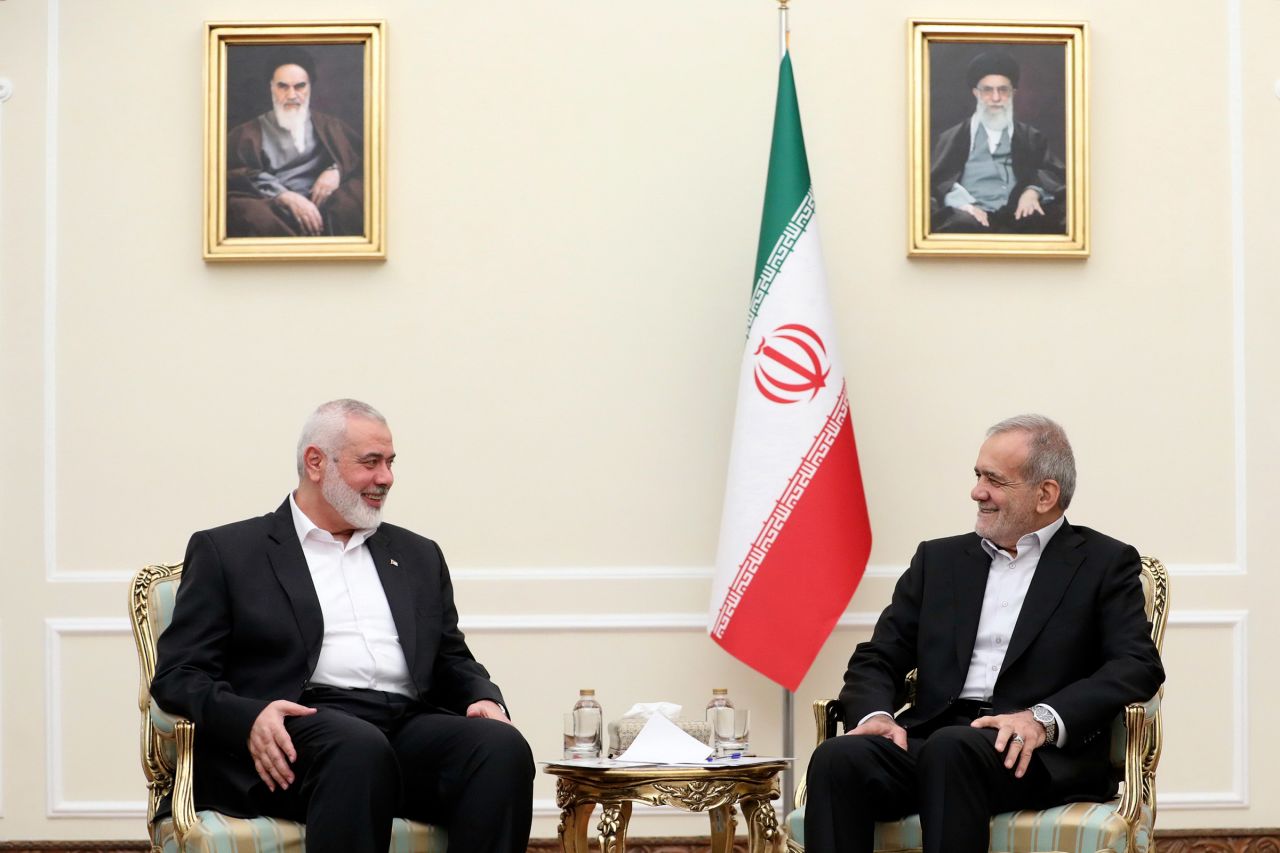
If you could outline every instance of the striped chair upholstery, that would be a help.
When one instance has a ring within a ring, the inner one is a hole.
[[[192,795],[192,774],[194,723],[163,711],[150,699],[149,686],[155,671],[156,639],[171,621],[182,565],[147,565],[135,575],[130,591],[131,621],[140,664],[139,708],[142,716],[142,762],[149,789],[147,820],[153,853],[301,853],[305,848],[305,826],[296,822],[272,818],[238,819],[207,810],[195,812]],[[445,853],[448,838],[443,828],[396,818],[389,853]],[[172,792],[172,816],[156,821],[155,814],[160,800]]]
[[[1155,774],[1162,746],[1160,703],[1162,691],[1147,702],[1128,705],[1111,726],[1111,761],[1117,776],[1123,780],[1119,797],[1105,803],[1073,803],[1044,810],[1025,810],[995,815],[991,821],[990,850],[994,853],[1153,853],[1152,837],[1155,819]],[[1146,601],[1146,611],[1156,648],[1161,650],[1168,609],[1168,574],[1158,559],[1142,557],[1141,579]],[[875,846],[877,853],[919,853],[922,843],[919,816],[913,815],[899,821],[880,823],[876,825]],[[838,701],[821,699],[813,704],[819,742],[836,735],[843,713]],[[804,851],[804,805],[787,816],[788,849],[794,853]],[[797,794],[797,802],[804,803],[803,782]]]

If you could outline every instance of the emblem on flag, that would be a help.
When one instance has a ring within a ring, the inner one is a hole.
[[[813,400],[824,387],[831,368],[821,336],[803,324],[786,324],[775,329],[771,335],[762,337],[755,351],[756,361],[754,374],[756,387],[768,399],[776,403],[785,404],[795,403],[805,399]]]

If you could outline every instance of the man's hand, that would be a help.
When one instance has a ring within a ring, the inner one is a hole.
[[[989,220],[987,211],[972,204],[959,208],[970,215],[984,227],[989,227]]]
[[[289,716],[304,716],[316,713],[316,709],[285,700],[276,700],[267,705],[259,715],[252,726],[247,743],[256,771],[270,791],[274,792],[277,785],[286,790],[295,779],[290,764],[298,758],[284,724],[284,719]]]
[[[975,728],[991,728],[999,731],[994,745],[997,752],[1005,752],[1004,766],[1009,769],[1016,767],[1014,774],[1016,778],[1022,778],[1028,768],[1033,752],[1045,742],[1045,728],[1035,720],[1029,709],[1012,714],[979,717],[970,724]]]
[[[906,730],[897,724],[893,717],[887,714],[878,714],[869,718],[853,729],[846,732],[845,735],[874,735],[884,737],[890,740],[902,749],[907,749],[908,742]]]
[[[511,722],[499,704],[491,700],[484,699],[474,702],[467,708],[466,717],[495,719],[509,724]]]
[[[285,191],[277,196],[276,200],[289,211],[305,233],[309,236],[315,236],[319,235],[323,226],[323,218],[317,206],[309,199],[293,191]]]
[[[1035,188],[1028,188],[1021,193],[1014,215],[1015,220],[1021,219],[1036,213],[1045,215],[1040,203],[1040,194]]]
[[[330,167],[321,173],[313,184],[310,194],[310,201],[319,208],[333,192],[338,188],[340,180],[340,173],[336,167]]]

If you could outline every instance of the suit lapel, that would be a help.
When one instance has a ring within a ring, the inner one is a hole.
[[[974,648],[991,561],[975,535],[965,547],[954,573],[954,590],[956,637],[955,648],[962,681],[968,672]]]
[[[1002,673],[1008,670],[1026,650],[1042,630],[1057,607],[1085,556],[1078,549],[1085,540],[1065,521],[1042,555],[1036,568],[1008,646],[1002,667]]]
[[[297,534],[288,499],[275,514],[275,522],[269,536],[267,555],[273,571],[288,597],[307,652],[309,672],[314,671],[323,639],[323,617],[318,598]]]
[[[404,568],[400,566],[390,539],[380,527],[369,539],[367,543],[388,603],[399,638],[400,645],[405,655],[409,673],[414,672],[415,626],[412,603],[412,595]]]

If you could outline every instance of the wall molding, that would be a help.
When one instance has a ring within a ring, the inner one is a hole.
[[[601,582],[702,581],[711,582],[715,569],[709,566],[547,566],[455,567],[450,570],[454,585],[469,583],[508,583],[514,581],[537,583],[597,581]],[[46,579],[52,582],[94,583],[128,583],[137,569],[68,570],[47,566]],[[1238,563],[1165,563],[1171,577],[1207,577],[1242,576],[1246,574],[1244,566]],[[896,580],[907,569],[905,564],[872,564],[867,566],[864,578]]]
[[[45,215],[43,295],[42,356],[43,398],[42,404],[45,450],[43,457],[44,490],[42,527],[46,579],[58,580],[57,555],[57,390],[56,357],[57,344],[58,234],[59,78],[60,51],[59,40],[60,0],[48,0],[47,31],[45,174],[44,199]]]
[[[1246,570],[1248,534],[1247,517],[1247,446],[1246,299],[1244,154],[1243,63],[1241,0],[1226,0],[1227,60],[1228,154],[1230,173],[1232,316],[1232,366],[1235,496],[1235,559],[1244,575]]]
[[[146,818],[146,803],[141,800],[69,800],[64,792],[62,725],[63,721],[63,701],[61,693],[62,665],[62,639],[67,636],[84,635],[107,636],[129,635],[132,631],[126,617],[108,618],[47,618],[45,622],[46,754],[46,816],[52,818]]]
[[[4,634],[2,621],[0,621],[0,734],[5,731],[3,710],[4,706],[4,685],[5,679],[3,638]],[[3,745],[4,738],[0,736],[0,821],[5,817],[4,802],[4,792],[5,786],[4,769],[6,765],[4,760]]]
[[[1181,810],[1230,809],[1249,808],[1249,755],[1247,744],[1249,725],[1247,646],[1247,611],[1233,610],[1196,610],[1180,611],[1175,609],[1170,612],[1168,627],[1225,627],[1231,629],[1232,647],[1232,718],[1235,724],[1230,746],[1232,759],[1232,785],[1229,791],[1216,791],[1167,792],[1157,789],[1157,804],[1160,809]],[[1186,696],[1183,701],[1190,701],[1192,697]]]

